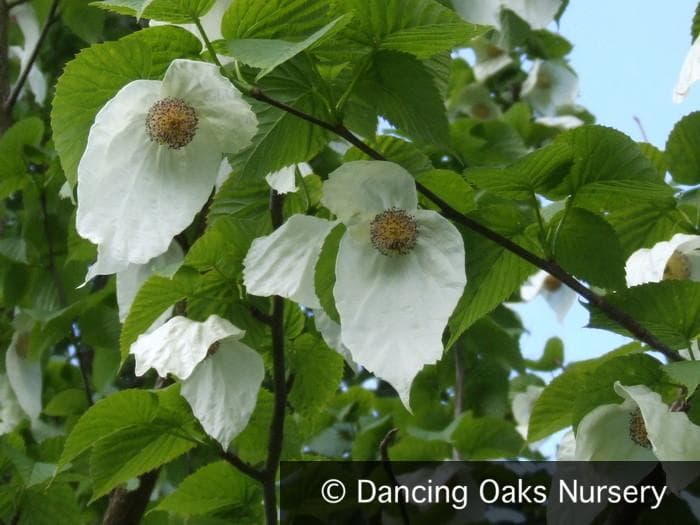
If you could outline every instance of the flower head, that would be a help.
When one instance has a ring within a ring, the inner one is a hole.
[[[669,241],[658,242],[651,248],[640,249],[631,254],[626,263],[626,280],[629,287],[651,282],[659,282],[665,280],[687,280],[700,281],[700,235],[675,234]]]
[[[521,288],[521,296],[524,301],[529,301],[541,294],[554,311],[559,321],[563,321],[566,315],[574,304],[577,294],[572,290],[557,279],[546,272],[542,270],[531,277]]]
[[[130,263],[143,264],[167,250],[172,238],[187,227],[209,197],[218,176],[223,153],[237,152],[249,143],[257,127],[255,115],[239,93],[214,65],[190,60],[175,60],[170,65],[162,81],[136,80],[126,85],[100,110],[90,131],[86,148],[78,167],[78,189],[77,232],[98,245],[98,260],[88,273],[88,279],[95,275],[114,273],[123,269]]]
[[[174,317],[153,332],[140,336],[130,349],[136,360],[136,375],[143,375],[149,369],[153,367],[162,378],[171,373],[181,380],[181,393],[188,402],[205,431],[227,448],[231,440],[244,429],[256,405],[257,395],[264,376],[264,364],[259,354],[241,342],[244,332],[220,317],[213,315],[203,322],[193,321],[180,316]]]
[[[345,164],[333,172],[323,186],[322,203],[338,218],[338,222],[296,214],[271,235],[255,240],[244,262],[244,282],[249,293],[256,295],[282,295],[313,308],[321,307],[314,288],[314,270],[325,238],[340,221],[347,229],[341,238],[335,268],[336,279],[333,294],[340,319],[341,342],[349,351],[353,360],[393,386],[407,407],[412,379],[427,364],[437,361],[442,355],[442,332],[466,285],[464,247],[461,236],[454,226],[435,211],[419,210],[414,181],[410,174],[396,164],[376,161],[358,161]]]
[[[617,381],[614,386],[616,393],[625,400],[620,404],[601,405],[589,412],[579,423],[576,434],[576,459],[584,461],[609,461],[624,460],[651,461],[658,460],[663,462],[669,484],[674,490],[681,489],[688,480],[682,468],[676,468],[673,463],[677,461],[700,461],[700,426],[693,424],[685,413],[672,411],[661,399],[659,395],[643,385],[631,386],[623,386]]]
[[[521,93],[523,99],[527,100],[539,114],[546,116],[555,116],[559,108],[566,107],[573,105],[578,94],[578,78],[563,61],[548,61],[536,60],[523,85]]]

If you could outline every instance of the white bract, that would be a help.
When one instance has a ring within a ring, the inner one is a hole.
[[[674,88],[673,99],[674,103],[680,103],[684,101],[690,88],[700,77],[700,38],[696,38],[694,41],[685,58],[680,72],[678,80]]]
[[[19,329],[13,335],[11,343],[6,352],[5,359],[5,367],[8,379],[18,403],[24,412],[33,420],[39,417],[42,410],[42,368],[39,360],[29,360],[27,355],[30,337],[30,331]]]
[[[527,440],[528,433],[529,421],[533,408],[543,391],[544,387],[532,385],[528,385],[525,391],[519,392],[514,395],[511,404],[511,408],[516,424],[516,429],[523,438]]]
[[[306,162],[293,165],[287,166],[275,172],[267,174],[265,178],[269,186],[277,192],[281,194],[296,192],[298,189],[296,185],[296,176],[297,170],[302,177],[306,177],[314,172]]]
[[[19,62],[20,71],[24,71],[30,64],[32,55],[38,43],[40,36],[40,29],[34,9],[29,3],[24,3],[14,7],[11,11],[12,18],[17,23],[24,38],[24,42],[22,46],[10,46],[9,50],[9,57]],[[27,81],[29,88],[33,93],[38,104],[43,104],[46,97],[47,85],[45,77],[35,64],[32,64],[27,77]]]
[[[554,127],[566,130],[575,128],[583,125],[584,123],[581,119],[573,115],[561,115],[557,116],[549,116],[539,117],[535,119],[535,123],[550,127]]]
[[[623,403],[598,406],[586,415],[578,425],[576,436],[576,459],[582,461],[613,461],[620,460],[653,461],[658,460],[662,462],[667,474],[667,481],[672,490],[679,490],[689,481],[688,474],[695,476],[696,472],[689,473],[684,470],[682,464],[674,465],[674,462],[700,461],[700,427],[692,423],[684,412],[671,411],[658,394],[643,385],[623,386],[617,381],[614,386],[616,393],[624,399]]]
[[[508,52],[485,38],[479,38],[474,41],[471,46],[475,53],[476,61],[472,68],[476,82],[483,82],[492,76],[501,71],[513,63],[513,59]]]
[[[116,294],[120,321],[124,323],[132,304],[140,288],[150,276],[155,274],[169,277],[173,275],[183,261],[183,251],[176,242],[172,242],[167,251],[143,265],[133,264],[128,264],[126,268],[116,274]],[[166,309],[162,317],[153,324],[159,326],[165,322],[173,307]]]
[[[554,311],[559,321],[562,322],[574,303],[577,296],[575,292],[565,285],[560,281],[541,269],[534,275],[522,286],[520,291],[523,301],[530,301],[539,295],[543,297]]]
[[[508,9],[514,12],[529,24],[532,29],[542,29],[552,22],[561,5],[561,0],[452,0],[455,11],[466,20],[476,24],[491,25],[497,29],[501,28],[500,14],[503,9]]]
[[[544,116],[556,116],[559,109],[568,107],[573,105],[578,95],[578,79],[575,73],[562,61],[544,61],[537,59],[522,86],[521,97],[532,105],[536,112]]]
[[[236,152],[248,145],[257,128],[257,121],[249,105],[215,65],[191,60],[175,60],[169,66],[162,81],[136,80],[126,85],[100,110],[90,131],[86,148],[78,167],[78,187],[77,232],[98,245],[98,259],[88,272],[87,279],[99,274],[115,273],[124,269],[129,263],[144,264],[167,250],[172,238],[187,227],[210,195],[219,173],[223,153]]]
[[[626,263],[626,280],[629,287],[651,282],[660,282],[664,280],[685,280],[700,281],[700,235],[676,234],[668,241],[657,242],[652,248],[642,248],[631,254]]]
[[[314,289],[314,271],[325,238],[339,222],[345,225],[336,260],[333,294],[340,318],[341,342],[349,350],[353,360],[393,386],[407,407],[412,379],[427,364],[433,363],[441,357],[443,349],[441,338],[448,319],[461,295],[466,282],[464,246],[461,236],[454,226],[435,211],[419,210],[413,177],[400,166],[389,162],[355,161],[343,165],[332,173],[324,184],[322,202],[337,217],[338,222],[296,214],[271,235],[255,240],[244,262],[244,282],[249,293],[262,296],[277,295],[287,297],[313,308],[321,306]]]
[[[245,333],[219,316],[213,315],[203,322],[193,321],[181,316],[174,317],[153,332],[140,336],[130,349],[136,360],[136,375],[142,375],[153,367],[162,378],[171,373],[182,381],[181,393],[188,402],[205,431],[227,449],[231,440],[245,428],[255,407],[258,392],[264,376],[264,364],[259,354],[239,341]]]
[[[8,378],[6,374],[0,374],[0,436],[13,431],[16,427],[24,418],[24,412],[18,402]]]

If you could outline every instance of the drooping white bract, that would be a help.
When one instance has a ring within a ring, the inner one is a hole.
[[[659,282],[663,280],[687,280],[700,281],[700,236],[679,233],[674,235],[669,241],[658,242],[651,248],[642,248],[631,254],[625,265],[627,286],[629,287],[651,282]]]
[[[533,385],[528,385],[524,391],[516,393],[513,397],[511,405],[511,409],[516,423],[516,429],[524,439],[527,439],[529,422],[533,407],[545,388],[544,387]]]
[[[98,245],[98,261],[91,267],[87,278],[100,274],[117,273],[130,263],[143,264],[167,250],[172,238],[187,227],[209,197],[219,173],[223,153],[235,152],[248,145],[256,130],[257,121],[249,105],[213,64],[188,60],[175,60],[169,66],[162,81],[136,80],[126,85],[100,110],[90,131],[86,148],[78,167],[78,187],[77,232]]]
[[[232,439],[245,428],[255,407],[258,392],[264,376],[264,366],[261,355],[239,341],[245,333],[220,316],[211,315],[205,322],[198,322],[179,316],[173,318],[151,333],[140,336],[130,349],[136,360],[136,375],[142,375],[150,368],[154,368],[162,378],[171,373],[181,380],[181,393],[188,402],[205,431],[226,449]]]
[[[530,301],[539,295],[543,296],[556,315],[558,320],[562,322],[573,305],[577,296],[575,292],[558,280],[541,269],[536,274],[529,278],[520,290],[521,298],[525,301]]]
[[[0,373],[0,436],[13,431],[18,424],[24,419],[24,412],[21,407],[11,386],[7,375]]]
[[[5,356],[5,367],[8,379],[20,408],[33,420],[38,418],[42,410],[42,368],[39,360],[30,360],[27,355],[30,335],[29,331],[17,327]]]
[[[116,277],[116,294],[120,321],[124,323],[132,304],[140,288],[150,276],[156,274],[171,277],[179,267],[183,260],[183,253],[180,245],[173,241],[167,251],[142,265],[129,263],[124,270],[117,272]],[[159,326],[165,322],[168,318],[163,318],[156,321],[154,325]],[[168,308],[161,317],[168,316],[173,308]]]
[[[332,173],[324,184],[322,202],[347,228],[340,241],[335,270],[336,278],[333,293],[340,318],[342,344],[349,349],[353,360],[393,386],[407,407],[412,379],[427,364],[436,362],[442,355],[442,333],[466,283],[464,247],[461,236],[455,227],[436,212],[417,209],[417,197],[414,180],[402,167],[389,162],[357,161],[344,164]],[[271,235],[255,240],[244,262],[244,282],[249,293],[263,296],[280,295],[317,309],[320,305],[314,287],[314,270],[325,238],[337,222],[296,214]]]
[[[478,38],[470,44],[475,53],[476,61],[472,68],[476,82],[483,82],[492,76],[501,71],[513,63],[513,59],[508,52],[490,41],[486,38]]]
[[[299,172],[302,177],[305,177],[313,173],[312,168],[306,163],[300,163],[285,167],[275,172],[267,174],[265,178],[269,186],[277,192],[281,194],[296,192],[298,189],[296,185],[296,173]]]
[[[684,485],[696,476],[696,472],[687,472],[679,462],[700,461],[700,426],[693,424],[684,412],[673,411],[664,403],[659,395],[643,385],[623,386],[617,381],[614,386],[615,392],[624,399],[623,403],[598,406],[587,414],[578,425],[576,436],[576,459],[580,461],[611,461],[624,460],[647,461],[661,461],[666,472],[668,485],[675,491],[682,489]]]
[[[673,99],[673,103],[680,103],[684,101],[690,88],[700,77],[700,38],[696,38],[689,50],[682,65],[678,80],[674,88]]]
[[[40,38],[40,30],[35,11],[30,3],[23,3],[14,7],[11,11],[12,19],[17,23],[24,38],[23,45],[10,46],[9,51],[10,58],[19,62],[20,71],[24,71],[29,66],[32,61],[32,56]],[[32,64],[29,71],[27,79],[28,86],[35,98],[38,104],[43,104],[46,97],[47,89],[47,85],[45,77],[36,64]]]
[[[514,12],[529,24],[532,29],[542,29],[552,22],[561,5],[561,0],[452,0],[455,11],[466,20],[476,24],[491,25],[497,29],[501,28],[500,16],[502,9],[508,9]]]
[[[578,76],[561,60],[550,60],[544,61],[537,59],[522,86],[521,97],[532,105],[536,112],[543,116],[556,116],[558,109],[573,106],[578,95]]]
[[[575,128],[584,125],[583,120],[573,115],[559,115],[557,116],[545,116],[536,118],[535,123],[550,127],[554,127],[566,130]]]

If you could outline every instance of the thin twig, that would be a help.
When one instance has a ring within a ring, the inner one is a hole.
[[[274,399],[273,413],[269,431],[268,449],[264,472],[263,487],[265,512],[268,525],[277,525],[277,515],[276,478],[282,451],[287,394],[284,347],[284,299],[279,296],[273,296],[271,320]],[[270,210],[273,228],[278,229],[283,223],[283,212],[284,196],[271,189],[270,200]]]
[[[23,71],[21,72],[20,76],[9,97],[2,107],[6,114],[9,114],[16,103],[22,90],[24,85],[28,79],[29,73],[37,58],[40,50],[45,40],[51,25],[58,20],[57,12],[60,0],[53,0],[45,23],[42,29],[36,44]]]
[[[9,13],[9,9],[4,0],[0,0],[0,102],[4,101],[9,95],[9,28],[10,22]],[[9,128],[11,124],[11,113],[4,110],[4,103],[0,109],[0,134],[3,134],[5,130]]]
[[[588,288],[558,265],[556,262],[545,260],[495,231],[456,210],[436,194],[420,183],[416,182],[416,189],[436,204],[445,217],[485,237],[530,263],[546,271],[558,279],[604,313],[608,317],[623,327],[638,339],[664,355],[671,361],[681,361],[682,359],[678,353],[662,342],[630,315],[609,303],[605,299]],[[387,160],[384,156],[356,136],[342,124],[331,124],[267,96],[259,88],[254,88],[248,93],[251,97],[276,107],[334,133],[343,138],[374,160]]]
[[[400,486],[394,473],[388,451],[388,447],[390,446],[398,432],[398,428],[392,428],[387,433],[382,440],[379,448],[383,467],[390,481],[394,487]],[[409,516],[404,501],[400,498],[398,498],[398,502],[403,522],[406,525],[410,524]]]
[[[253,479],[262,483],[264,480],[264,473],[243,460],[237,455],[227,451],[223,451],[221,455],[224,460],[240,471]]]

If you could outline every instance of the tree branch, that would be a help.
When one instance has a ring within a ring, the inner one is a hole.
[[[19,97],[25,83],[26,83],[29,73],[37,58],[40,50],[45,40],[51,25],[58,19],[57,12],[60,0],[53,0],[45,23],[42,29],[36,44],[31,54],[27,63],[11,93],[3,105],[3,112],[8,115],[10,114]]]
[[[394,487],[398,487],[399,485],[392,466],[388,451],[388,447],[390,446],[398,432],[398,428],[393,428],[389,430],[380,443],[380,453],[383,467],[390,481]],[[410,525],[410,520],[404,501],[400,497],[398,503],[402,519],[403,525]]]
[[[152,492],[159,475],[160,469],[159,468],[139,476],[139,487],[131,492],[122,487],[113,490],[110,496],[109,502],[101,525],[131,525],[139,523],[148,504]]]
[[[633,336],[661,353],[672,361],[682,361],[680,355],[662,342],[630,315],[611,304],[583,284],[553,261],[545,260],[495,231],[456,210],[440,197],[420,183],[416,181],[416,189],[438,206],[445,217],[485,237],[530,263],[546,271],[583,297],[591,304],[599,309],[608,317],[630,332]],[[342,124],[331,124],[267,96],[258,88],[254,88],[248,93],[251,97],[271,105],[336,134],[344,139],[374,160],[387,160],[384,156],[356,136]]]
[[[276,478],[282,451],[287,394],[284,346],[284,299],[279,296],[273,296],[271,320],[274,399],[273,415],[269,431],[268,451],[263,476],[263,484],[264,502],[267,525],[277,525],[277,517]],[[273,228],[277,229],[284,223],[283,212],[284,196],[271,189],[270,200],[270,210]]]

